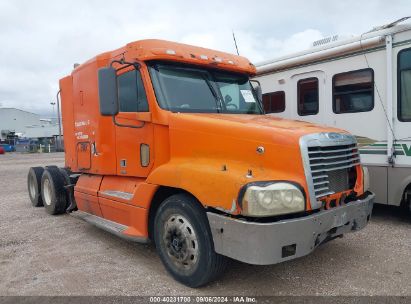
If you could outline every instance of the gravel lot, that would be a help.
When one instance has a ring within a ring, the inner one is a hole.
[[[48,216],[42,208],[31,207],[26,188],[26,175],[30,166],[53,164],[63,166],[65,156],[61,153],[50,154],[12,154],[0,155],[0,295],[224,295],[231,296],[246,295],[250,296],[269,295],[411,295],[411,217],[403,214],[398,208],[377,206],[371,222],[364,230],[330,242],[319,248],[311,255],[293,261],[271,266],[253,266],[235,262],[220,280],[200,289],[190,289],[174,281],[166,272],[152,245],[135,244],[120,239],[69,215]]]

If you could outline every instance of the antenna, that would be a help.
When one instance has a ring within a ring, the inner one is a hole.
[[[233,30],[232,32],[233,38],[235,46],[237,53],[238,56],[239,54],[239,52],[236,40],[235,35]]]

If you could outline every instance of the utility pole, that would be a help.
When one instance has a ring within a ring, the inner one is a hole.
[[[60,106],[60,101],[59,96],[61,92],[60,89],[57,93],[56,97],[57,107],[57,118],[59,131],[58,140],[58,151],[61,151],[62,149],[62,139],[61,141],[62,133],[61,123]]]
[[[55,118],[54,107],[56,104],[56,102],[50,102],[51,106],[52,104],[53,110],[53,115],[52,120],[54,116]]]
[[[56,102],[50,102],[50,106],[51,104],[53,108],[53,111],[51,119],[51,127],[53,124],[53,120],[55,117],[54,107],[56,104]],[[58,152],[59,148],[59,142],[57,142],[56,145],[56,149]],[[50,151],[50,147],[49,145],[49,149]]]

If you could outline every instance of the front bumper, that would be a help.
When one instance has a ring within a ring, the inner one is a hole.
[[[349,232],[360,230],[366,226],[371,216],[374,194],[369,193],[366,197],[332,209],[323,211],[304,217],[270,223],[259,223],[236,219],[215,213],[207,212],[213,238],[215,250],[218,253],[249,264],[263,265],[274,264],[304,256],[311,252],[322,243]]]

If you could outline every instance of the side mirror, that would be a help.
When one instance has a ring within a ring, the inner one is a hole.
[[[262,91],[261,86],[259,82],[260,81],[254,80],[250,80],[250,81],[259,101],[262,102]]]
[[[114,116],[119,112],[118,99],[117,79],[116,70],[112,67],[103,67],[98,70],[98,88],[100,111],[101,115],[106,116]]]

